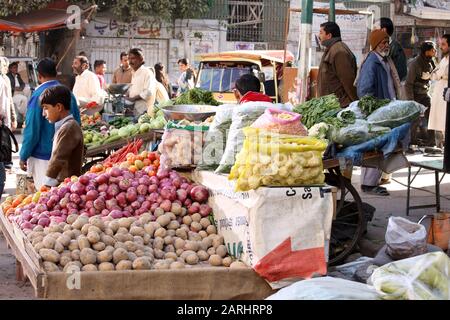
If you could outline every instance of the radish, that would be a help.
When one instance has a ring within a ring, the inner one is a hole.
[[[195,186],[191,189],[190,194],[191,199],[200,203],[203,203],[207,201],[209,196],[209,192],[208,191],[205,187],[198,185],[196,186]]]

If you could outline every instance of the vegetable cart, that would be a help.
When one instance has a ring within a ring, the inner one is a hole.
[[[329,258],[329,265],[336,265],[343,261],[353,251],[365,230],[366,223],[366,219],[362,201],[358,192],[349,179],[342,174],[341,168],[346,166],[341,166],[338,158],[323,160],[323,166],[327,173],[325,173],[327,184],[339,188],[338,192],[337,201],[336,215],[333,220],[331,235]],[[363,162],[381,160],[384,153],[373,151],[363,153]],[[401,150],[396,150],[395,153],[403,154]]]
[[[106,144],[86,150],[85,155],[86,160],[83,166],[82,172],[90,171],[88,170],[95,164],[102,161],[115,151],[128,144],[129,141],[133,139],[143,139],[144,143],[148,143],[150,149],[151,144],[157,142],[162,136],[165,130],[151,130],[145,133],[139,134],[130,138],[126,139],[122,139]]]

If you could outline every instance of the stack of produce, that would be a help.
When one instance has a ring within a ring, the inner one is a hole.
[[[119,129],[123,127],[133,123],[132,119],[129,117],[122,116],[118,116],[108,122],[109,126],[113,128]]]
[[[166,106],[177,105],[206,105],[217,106],[222,104],[216,100],[213,96],[212,92],[208,91],[198,88],[193,88],[174,99],[170,100],[159,105],[158,107],[163,108]]]
[[[243,147],[236,157],[236,161],[229,175],[229,180],[237,180],[236,185],[236,191],[247,191],[252,189],[256,189],[260,186],[289,186],[300,185],[323,184],[325,178],[323,173],[322,154],[326,147],[326,142],[310,137],[304,137],[293,135],[278,134],[271,132],[259,129],[247,127],[243,130],[246,136]]]
[[[163,111],[159,109],[160,110],[157,110],[154,117],[151,116],[146,113],[139,117],[138,122],[138,123],[143,124],[147,124],[149,125],[149,129],[163,129],[165,126],[167,122],[165,119]]]
[[[98,112],[94,113],[96,114],[90,116],[85,114],[82,114],[81,117],[81,125],[84,129],[85,126],[88,126],[96,124],[97,122],[101,122],[101,114]]]

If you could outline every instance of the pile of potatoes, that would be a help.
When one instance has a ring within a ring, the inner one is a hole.
[[[215,226],[211,224],[209,218],[202,218],[199,213],[191,215],[178,216],[171,212],[165,212],[158,207],[153,214],[147,212],[139,217],[120,218],[115,220],[109,217],[104,220],[100,216],[89,217],[72,214],[67,219],[67,223],[52,224],[48,227],[37,226],[26,235],[43,260],[43,267],[46,272],[65,271],[72,267],[71,270],[92,271],[167,269],[179,269],[200,264],[209,264],[213,266],[222,266],[235,268],[246,267],[243,263],[237,261],[233,262],[227,252],[223,237],[218,235]]]

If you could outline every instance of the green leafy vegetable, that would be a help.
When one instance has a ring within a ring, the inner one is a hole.
[[[309,129],[315,124],[323,122],[336,127],[341,127],[346,125],[344,121],[339,120],[336,116],[341,109],[340,104],[336,96],[333,94],[310,100],[304,103],[294,107],[294,112],[298,113],[302,115],[302,123]]]
[[[209,105],[216,106],[220,105],[220,102],[216,101],[213,96],[212,92],[203,90],[198,88],[194,88],[178,96],[174,101],[174,105]]]
[[[368,95],[366,95],[360,99],[358,103],[358,107],[367,115],[369,115],[379,108],[389,103],[391,101],[388,99],[378,99],[372,96]]]

